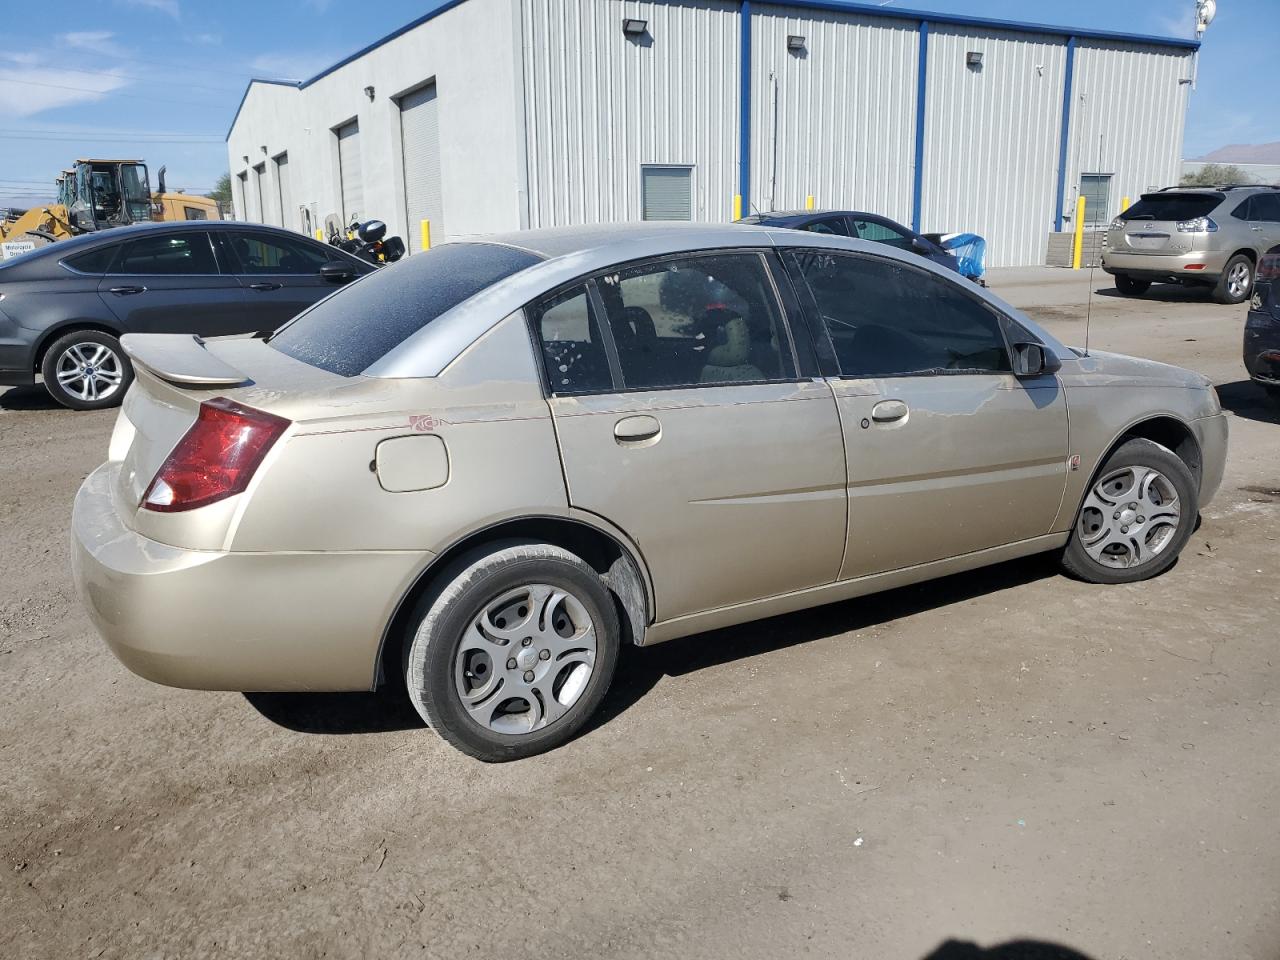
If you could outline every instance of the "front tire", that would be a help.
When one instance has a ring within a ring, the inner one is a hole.
[[[95,410],[116,406],[121,402],[134,378],[133,369],[117,338],[97,330],[79,330],[61,336],[50,345],[43,358],[41,368],[44,385],[54,400],[66,407],[77,410]]]
[[[1216,301],[1223,304],[1238,304],[1248,299],[1252,290],[1254,279],[1254,266],[1249,257],[1243,254],[1237,254],[1228,261],[1214,288],[1213,296]]]
[[[1136,582],[1157,576],[1171,566],[1193,531],[1198,511],[1196,482],[1188,466],[1168,448],[1149,440],[1137,438],[1124,442],[1110,456],[1091,482],[1080,508],[1061,563],[1069,573],[1086,582],[1112,584]]]
[[[1116,289],[1123,295],[1134,297],[1143,295],[1151,287],[1151,281],[1141,280],[1122,274],[1118,274],[1114,277]]]
[[[465,556],[442,576],[440,584],[425,596],[413,618],[414,632],[403,657],[406,682],[411,701],[428,724],[460,751],[487,762],[521,759],[558,747],[573,738],[599,706],[612,678],[619,652],[620,630],[615,604],[599,575],[584,560],[561,548],[538,542],[508,541]]]

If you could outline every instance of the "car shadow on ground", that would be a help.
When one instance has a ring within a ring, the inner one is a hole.
[[[1045,554],[826,606],[679,639],[648,648],[624,647],[611,689],[583,733],[587,733],[607,723],[640,701],[665,676],[677,676],[847,632],[860,630],[989,593],[1023,585],[1060,574],[1054,556]],[[397,675],[374,692],[336,693],[248,693],[244,699],[269,721],[295,732],[319,734],[362,734],[401,731],[425,726],[407,697],[402,678]]]
[[[1210,287],[1188,287],[1177,284],[1166,283],[1164,284],[1154,284],[1142,295],[1134,297],[1123,294],[1112,286],[1097,288],[1095,294],[1102,297],[1130,300],[1147,300],[1161,302],[1187,302],[1203,304],[1213,304]],[[1228,307],[1224,308],[1235,309],[1240,306]]]
[[[1263,387],[1251,380],[1242,380],[1224,384],[1216,387],[1222,407],[1238,417],[1273,424],[1280,424],[1280,404],[1271,398]]]
[[[1091,960],[1088,956],[1071,948],[1045,941],[1031,940],[1011,941],[984,949],[971,942],[948,940],[921,960]]]
[[[57,403],[42,385],[35,385],[21,386],[0,390],[0,409],[15,411],[58,410],[65,409]]]

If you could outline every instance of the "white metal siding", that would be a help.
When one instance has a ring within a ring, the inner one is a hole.
[[[441,188],[438,107],[436,87],[433,83],[400,99],[400,108],[406,212],[409,235],[406,239],[411,252],[418,252],[422,249],[420,224],[422,220],[429,220],[433,241],[444,237],[443,210]]]
[[[753,211],[799,209],[811,194],[817,207],[873,211],[909,223],[914,160],[918,22],[838,13],[824,13],[752,4],[751,183],[750,203]],[[805,36],[805,49],[799,55],[786,49],[787,35]]]
[[[287,153],[276,156],[274,160],[277,189],[277,198],[280,214],[280,225],[289,229],[298,229],[298,211],[294,209],[289,174],[289,162]]]
[[[737,181],[739,62],[739,4],[730,0],[684,0],[680,2],[646,2],[615,0],[522,0],[529,187],[530,225],[536,227],[641,218],[641,164],[689,165],[695,167],[692,217],[696,222],[729,220]],[[647,34],[631,40],[622,33],[623,16],[648,20]]]
[[[920,225],[922,232],[974,232],[987,239],[986,267],[1043,263],[1055,213],[1066,39],[1033,34],[930,25],[926,89],[924,170]],[[970,50],[983,54],[980,69],[966,65]]]
[[[338,140],[338,152],[339,158],[342,225],[344,229],[354,215],[368,220],[368,213],[364,209],[359,130],[358,121],[353,121],[334,130]]]
[[[1077,41],[1064,211],[1073,216],[1082,173],[1112,174],[1109,209],[1101,220],[1108,220],[1119,212],[1119,205],[1125,195],[1134,200],[1148,190],[1177,184],[1179,176],[1188,85],[1178,83],[1191,77],[1191,52],[1168,47],[1141,47],[1101,41]]]

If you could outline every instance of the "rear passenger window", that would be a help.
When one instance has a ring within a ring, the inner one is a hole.
[[[198,232],[173,235],[149,236],[132,241],[125,246],[122,255],[111,272],[117,274],[176,275],[196,275],[219,274],[207,234]]]
[[[111,244],[91,251],[68,258],[63,261],[66,265],[81,273],[93,275],[97,275],[106,273],[120,248],[120,244]]]
[[[765,263],[758,253],[680,258],[630,267],[597,278],[597,287],[608,314],[609,329],[616,344],[624,389],[639,390],[680,386],[763,382],[795,378],[795,365],[789,341]]]
[[[606,352],[600,336],[598,322],[585,286],[579,286],[552,298],[533,308],[531,318],[541,344],[543,360],[551,393],[559,395],[612,390],[613,385]]]
[[[888,260],[801,250],[794,256],[831,338],[843,377],[881,377],[945,373],[1010,372],[1011,364],[997,314],[947,280]]]

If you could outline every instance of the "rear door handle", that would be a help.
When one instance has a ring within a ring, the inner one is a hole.
[[[109,288],[109,292],[121,296],[137,294],[144,292],[148,289],[144,286],[118,286]]]
[[[878,423],[885,423],[898,421],[904,419],[910,410],[905,402],[891,399],[881,401],[872,408],[872,419]]]
[[[636,444],[660,438],[661,432],[660,422],[654,417],[647,415],[626,416],[615,423],[614,434],[616,441],[620,444]]]
[[[257,282],[249,285],[249,289],[261,292],[276,290],[282,287],[282,283],[268,282]]]

